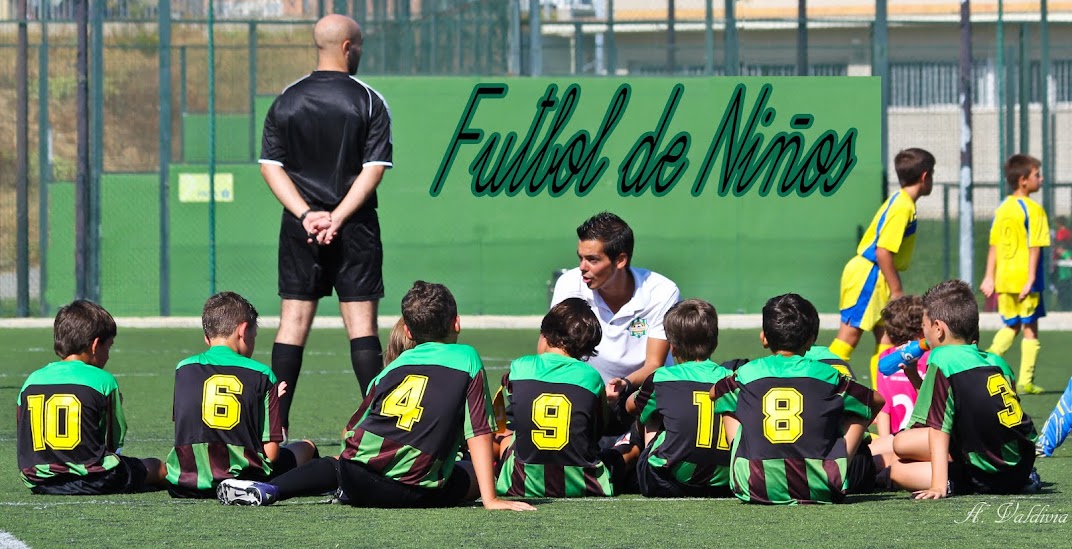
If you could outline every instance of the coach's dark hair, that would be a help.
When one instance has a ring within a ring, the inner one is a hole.
[[[1006,162],[1004,168],[1007,186],[1010,192],[1015,192],[1019,187],[1019,181],[1023,178],[1028,177],[1033,169],[1041,168],[1041,164],[1040,160],[1032,156],[1024,154],[1014,154]]]
[[[798,294],[789,293],[768,299],[762,311],[762,325],[769,349],[773,352],[786,351],[801,355],[808,350],[818,334],[819,324],[818,314],[813,304]]]
[[[54,350],[57,355],[62,358],[89,351],[95,338],[103,343],[117,336],[117,327],[113,318],[104,308],[97,304],[86,300],[77,300],[60,308],[55,318],[54,325]]]
[[[954,279],[942,282],[929,289],[923,296],[923,303],[925,311],[931,321],[941,321],[945,322],[953,336],[967,342],[972,342],[978,339],[979,323],[978,305],[971,287],[965,281]]]
[[[457,315],[457,304],[452,294],[444,285],[417,280],[401,301],[402,315],[414,342],[418,344],[433,341],[445,341],[450,334]]]
[[[570,356],[579,360],[586,360],[596,355],[596,349],[602,338],[602,331],[598,318],[584,299],[574,297],[566,299],[552,307],[542,320],[540,332],[550,346],[565,350]]]
[[[909,148],[901,151],[895,156],[894,163],[896,173],[901,187],[909,186],[919,181],[924,172],[933,175],[934,168],[936,161],[934,155],[924,149],[916,148]]]
[[[623,252],[627,257],[627,265],[631,263],[634,245],[634,233],[627,223],[618,216],[610,212],[604,211],[588,219],[577,228],[578,239],[582,241],[598,240],[603,244],[604,253],[613,261]]]
[[[910,341],[920,339],[922,335],[923,300],[920,296],[910,295],[904,295],[890,301],[881,312],[881,317],[886,327],[886,333],[894,345],[901,345]]]
[[[672,347],[675,360],[682,362],[700,361],[709,359],[717,347],[719,330],[717,312],[714,306],[708,302],[700,299],[688,299],[675,304],[667,311],[663,322],[667,340]]]
[[[244,322],[256,327],[259,315],[255,307],[239,294],[229,291],[224,291],[211,296],[204,305],[202,315],[202,324],[205,335],[209,339],[229,336],[239,325]]]

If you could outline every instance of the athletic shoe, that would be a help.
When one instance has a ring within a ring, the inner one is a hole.
[[[1042,485],[1040,476],[1035,468],[1032,468],[1032,470],[1022,492],[1030,494],[1038,493],[1041,489]]]
[[[1025,383],[1017,386],[1017,392],[1021,394],[1026,394],[1035,395],[1043,393],[1045,390],[1039,386],[1035,385],[1031,383]]]
[[[228,479],[221,482],[217,489],[217,496],[220,503],[227,505],[252,505],[256,506],[269,505],[277,501],[279,495],[278,488],[271,484],[258,482],[232,479]]]
[[[1035,444],[1035,453],[1036,457],[1050,457],[1046,454],[1041,441]]]

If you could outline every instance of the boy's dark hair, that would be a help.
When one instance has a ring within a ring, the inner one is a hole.
[[[457,304],[452,294],[444,285],[417,280],[401,301],[402,316],[413,340],[418,344],[433,341],[440,342],[445,341],[451,333],[457,314]]]
[[[244,322],[256,327],[259,315],[255,307],[239,294],[229,291],[224,291],[210,297],[204,305],[202,315],[202,324],[205,335],[209,339],[229,336],[238,326]]]
[[[113,318],[104,308],[97,304],[86,300],[76,300],[71,303],[60,308],[55,318],[54,325],[54,350],[57,355],[62,358],[89,351],[95,339],[99,339],[102,343],[114,338],[117,334],[117,327]]]
[[[633,232],[627,223],[615,214],[604,211],[588,219],[577,228],[578,239],[582,241],[600,241],[603,245],[604,252],[613,262],[622,252],[628,256],[627,265],[631,263],[634,245],[634,237]]]
[[[925,172],[932,175],[936,161],[934,155],[924,149],[916,148],[909,148],[901,151],[895,156],[894,163],[896,173],[901,187],[905,187],[917,183]]]
[[[1007,185],[1010,192],[1015,192],[1019,187],[1020,180],[1029,176],[1032,170],[1041,168],[1041,161],[1033,156],[1022,154],[1014,154],[1006,162],[1004,168]]]
[[[881,317],[886,327],[886,333],[894,345],[898,346],[913,340],[922,338],[923,299],[919,296],[911,295],[904,295],[889,302],[881,312]]]
[[[762,326],[770,352],[787,351],[799,354],[806,352],[815,339],[819,328],[819,316],[813,304],[798,294],[790,293],[770,298],[762,309]]]
[[[667,340],[672,347],[674,358],[682,362],[700,361],[709,359],[718,345],[718,318],[716,308],[708,302],[700,299],[688,299],[675,304],[667,311],[663,322]]]
[[[598,319],[587,303],[583,299],[574,297],[566,299],[552,307],[542,320],[540,332],[550,346],[565,350],[570,356],[579,360],[585,360],[596,355],[596,349],[602,338],[602,330]]]
[[[932,322],[940,320],[946,323],[953,336],[968,342],[972,342],[978,339],[979,323],[978,305],[971,287],[966,282],[956,279],[945,281],[934,286],[925,292],[922,299],[925,311]]]

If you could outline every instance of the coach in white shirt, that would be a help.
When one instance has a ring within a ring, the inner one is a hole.
[[[630,265],[634,242],[633,231],[621,218],[611,212],[602,212],[585,221],[577,230],[579,267],[565,272],[556,282],[551,306],[571,297],[580,297],[586,301],[600,320],[603,336],[596,355],[588,360],[608,384],[608,396],[616,397],[619,390],[627,394],[639,386],[659,366],[672,363],[662,321],[668,309],[680,300],[680,292],[675,283],[660,274]],[[616,389],[613,382],[618,379],[626,380],[628,386]]]

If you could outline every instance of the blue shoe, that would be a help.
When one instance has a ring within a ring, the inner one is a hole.
[[[270,505],[278,500],[279,493],[276,486],[267,483],[230,479],[221,482],[217,488],[217,497],[220,503],[227,505],[251,505],[255,506]]]
[[[1028,482],[1026,483],[1022,492],[1030,494],[1038,493],[1042,487],[1040,475],[1038,473],[1036,468],[1033,468],[1028,478]]]

